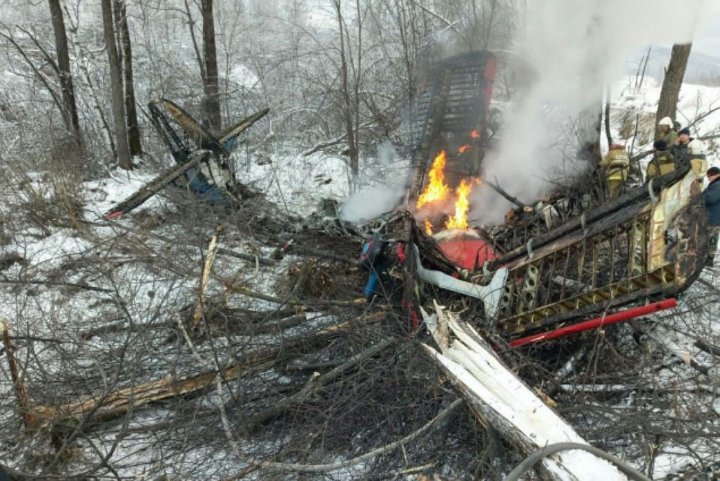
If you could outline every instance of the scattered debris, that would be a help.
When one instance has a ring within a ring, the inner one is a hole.
[[[215,204],[222,204],[234,201],[242,194],[243,187],[238,183],[228,161],[228,156],[240,143],[237,137],[268,113],[269,109],[262,110],[237,123],[217,138],[203,127],[181,108],[170,100],[161,99],[149,103],[148,107],[152,117],[153,124],[178,165],[169,169],[156,177],[131,196],[115,206],[103,216],[105,220],[115,219],[133,210],[168,185],[185,175],[188,188],[202,199]],[[183,135],[173,126],[172,121],[182,129]],[[183,141],[187,137],[191,142]]]

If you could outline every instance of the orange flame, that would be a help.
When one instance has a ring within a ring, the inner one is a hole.
[[[472,186],[480,182],[476,179],[470,180],[462,179],[460,184],[456,189],[457,200],[455,204],[455,215],[449,218],[446,224],[446,229],[468,229],[468,224],[467,215],[469,208],[469,195],[472,189]]]
[[[481,137],[481,136],[480,132],[474,129],[470,132],[470,137],[474,139],[477,139]]]
[[[424,224],[425,233],[429,236],[433,235],[433,228],[432,223],[429,219],[425,219]]]
[[[472,147],[468,144],[464,144],[457,149],[457,152],[461,154],[466,152],[470,150],[471,148]]]
[[[429,173],[429,181],[424,191],[418,198],[416,206],[420,208],[425,205],[432,202],[445,199],[449,191],[449,188],[445,181],[444,169],[447,161],[446,153],[443,149],[435,158],[431,169]]]

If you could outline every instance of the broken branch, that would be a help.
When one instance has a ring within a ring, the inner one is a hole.
[[[243,373],[269,362],[276,362],[285,357],[295,348],[314,345],[352,327],[350,322],[342,322],[327,327],[311,335],[301,335],[285,340],[279,345],[250,351],[220,371],[214,369],[196,375],[185,377],[169,375],[161,379],[117,390],[100,396],[87,398],[78,402],[57,406],[36,406],[30,412],[31,426],[52,421],[60,417],[79,418],[90,414],[97,421],[112,419],[150,403],[200,391],[212,385],[219,374],[225,380],[239,377]]]
[[[18,363],[15,357],[14,351],[14,347],[11,342],[8,325],[8,321],[2,321],[3,335],[3,344],[7,359],[10,373],[18,403],[19,413],[22,420],[26,428],[32,424],[34,420],[30,413],[28,406],[29,405],[27,391],[19,375]]]
[[[322,375],[316,372],[311,377],[304,387],[298,392],[277,402],[271,407],[250,418],[249,423],[250,431],[269,420],[279,416],[294,406],[300,405],[318,393],[323,387],[331,382],[348,370],[352,368],[361,362],[374,356],[394,343],[395,339],[385,339],[362,352],[352,357],[342,364]]]
[[[215,235],[212,236],[208,247],[208,251],[201,276],[199,289],[198,300],[194,312],[192,328],[197,330],[200,326],[201,321],[204,308],[204,298],[208,283],[209,283],[210,274],[217,251],[219,234],[222,230],[222,227],[218,227]]]
[[[351,459],[341,462],[326,464],[317,464],[313,465],[293,463],[261,462],[258,467],[276,471],[313,472],[326,472],[346,468],[363,462],[400,447],[418,438],[430,430],[435,426],[442,423],[465,402],[461,399],[457,399],[441,412],[418,430],[392,443]],[[236,478],[228,478],[228,480]]]
[[[507,200],[522,209],[528,206],[516,198],[518,197],[513,196],[503,189],[498,183],[496,178],[494,183],[491,181],[483,179],[483,180],[488,186]]]

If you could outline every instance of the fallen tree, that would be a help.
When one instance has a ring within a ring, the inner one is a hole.
[[[327,341],[339,333],[349,330],[352,326],[352,322],[339,322],[310,334],[303,334],[283,339],[277,345],[253,350],[242,354],[240,358],[219,370],[213,370],[186,377],[169,375],[161,379],[127,387],[81,400],[76,402],[55,406],[44,405],[32,407],[28,412],[29,425],[34,426],[50,423],[60,419],[73,418],[77,420],[87,417],[95,421],[109,420],[125,414],[154,402],[201,391],[211,386],[218,377],[224,380],[232,379],[268,364],[276,363],[284,359],[292,349],[313,346]]]
[[[423,314],[425,322],[440,350],[424,345],[426,352],[439,364],[479,418],[483,420],[487,419],[501,434],[524,451],[530,453],[549,445],[564,443],[588,444],[573,428],[548,407],[514,374],[508,370],[476,331],[451,312],[445,310],[436,303],[434,315]],[[628,478],[609,463],[583,451],[573,450],[561,456],[555,455],[546,457],[542,461],[544,468],[555,479],[560,481],[587,480],[627,480]]]

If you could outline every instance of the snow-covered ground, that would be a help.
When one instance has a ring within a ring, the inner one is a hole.
[[[91,392],[103,386],[113,386],[113,372],[101,372],[113,357],[121,355],[134,338],[93,336],[68,346],[48,347],[34,354],[22,338],[62,338],[112,322],[143,326],[177,322],[177,308],[196,302],[198,279],[214,219],[223,220],[221,214],[208,213],[196,230],[189,233],[169,199],[160,194],[121,220],[110,223],[99,221],[100,215],[158,173],[146,166],[134,172],[115,171],[103,179],[86,182],[83,188],[84,214],[75,225],[47,225],[47,232],[23,217],[25,206],[19,197],[0,206],[3,216],[14,216],[10,242],[0,247],[0,258],[16,255],[18,260],[3,268],[0,280],[0,318],[7,319],[28,362],[45,365],[48,382],[58,369],[75,369],[80,392]],[[699,411],[708,421],[682,439],[665,439],[660,431],[654,453],[654,480],[669,479],[672,474],[696,464],[697,456],[720,457],[720,366],[716,357],[697,347],[697,339],[720,347],[720,299],[715,288],[720,285],[720,268],[705,270],[700,279],[682,298],[677,313],[655,317],[651,328],[658,340],[645,345],[647,365],[637,372],[646,378],[626,381],[659,388],[657,396],[678,396],[656,404],[657,425],[696,417]],[[308,156],[284,153],[269,154],[265,159],[237,154],[238,179],[258,189],[282,211],[305,217],[314,211],[321,199],[330,198],[342,202],[350,193],[348,169],[343,158],[318,153]],[[249,300],[227,290],[226,281],[275,298],[277,282],[295,259],[289,256],[271,266],[224,257],[217,261],[208,292],[210,296],[225,296],[226,306],[257,310],[278,306],[270,300]],[[659,93],[659,84],[647,78],[641,90],[633,88],[631,77],[613,86],[612,134],[639,153],[652,143],[652,116]],[[143,450],[143,444],[154,436],[140,428],[171,419],[176,415],[161,406],[134,414],[128,424],[139,432],[119,441],[111,434],[100,436],[103,450],[119,442],[113,455],[128,466],[141,466],[122,475],[143,479],[145,466],[161,464],[162,452]],[[197,459],[207,459],[209,451],[217,463],[207,479],[218,479],[239,468],[230,447],[195,446],[165,474],[182,477]],[[720,89],[685,84],[681,93],[680,120],[685,124],[720,106]],[[158,350],[144,353],[140,365],[127,366],[132,381],[155,379],[173,370],[163,355],[172,348],[155,341],[148,343]],[[391,192],[402,188],[407,161],[395,158],[377,160],[363,170],[367,183],[392,184]],[[228,225],[222,237],[222,247],[251,256],[271,257],[273,249],[248,236],[238,226]],[[638,401],[652,405],[656,400],[636,401],[645,394],[631,390],[627,396],[596,408],[616,412],[638,408]],[[701,138],[720,134],[720,109],[700,119],[693,128]],[[3,365],[0,387],[4,422],[11,418],[13,401],[11,386]],[[649,454],[625,450],[620,444],[614,453],[645,469]],[[11,464],[19,459],[20,451],[0,441],[0,458]],[[247,382],[283,384],[288,381],[270,370]],[[582,416],[570,416],[591,442],[604,443],[603,438],[591,438],[597,426],[582,426]],[[710,165],[720,165],[716,139],[706,140]],[[377,190],[354,199],[362,205],[378,202]],[[227,341],[217,342],[212,353],[232,357]],[[636,346],[621,345],[620,356],[639,356]],[[244,339],[239,334],[233,341],[261,345],[263,338]],[[210,396],[196,405],[198,410],[219,400]],[[32,393],[38,399],[49,399],[53,393]],[[680,395],[679,386],[692,385],[692,390]],[[316,322],[332,319],[315,313]],[[212,351],[202,350],[201,357],[210,359]],[[57,386],[58,393],[67,393],[66,386]],[[635,120],[641,120],[635,136]],[[265,450],[277,445],[268,441]],[[55,356],[65,356],[60,364]],[[41,185],[40,175],[33,181]],[[92,452],[87,444],[81,449]]]

